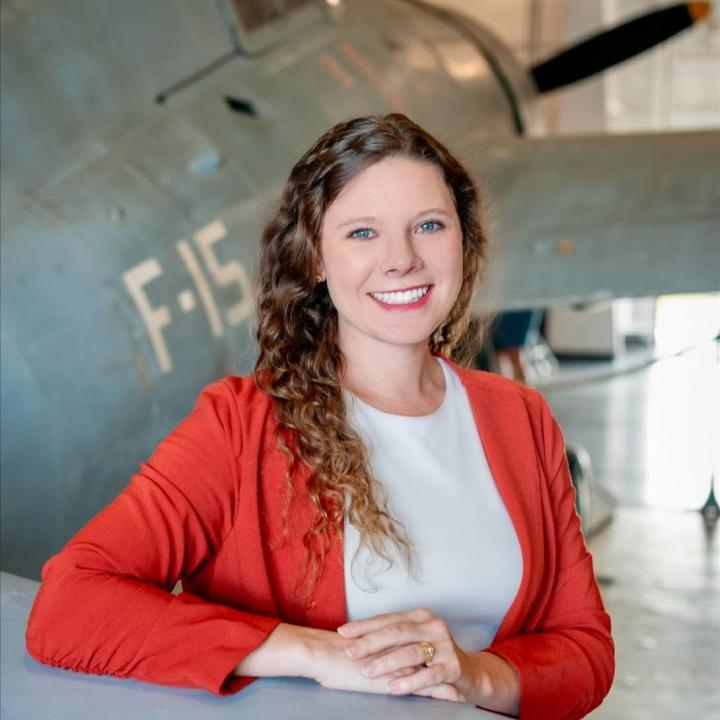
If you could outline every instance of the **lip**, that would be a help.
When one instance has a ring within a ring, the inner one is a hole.
[[[423,283],[403,288],[391,289],[376,291],[372,292],[379,293],[403,292],[416,289],[428,287],[430,290],[435,286],[431,283]]]
[[[379,306],[384,310],[400,312],[405,311],[411,311],[419,308],[426,304],[432,293],[434,285],[430,284],[421,284],[399,290],[390,290],[381,292],[402,292],[418,288],[428,287],[427,293],[414,302],[405,304],[391,304],[383,302],[369,293],[368,296]]]

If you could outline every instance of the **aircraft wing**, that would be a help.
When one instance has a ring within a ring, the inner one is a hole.
[[[557,305],[615,297],[650,296],[683,292],[713,291],[720,289],[720,131],[527,139],[503,138],[491,143],[487,139],[467,140],[454,149],[484,186],[489,201],[493,243],[490,266],[474,303],[477,310],[518,308]]]

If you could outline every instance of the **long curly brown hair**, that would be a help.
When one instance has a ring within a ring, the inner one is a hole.
[[[325,211],[351,179],[376,162],[395,155],[437,165],[454,197],[463,237],[463,280],[459,294],[446,319],[428,339],[429,349],[465,364],[477,347],[469,339],[469,306],[480,270],[484,267],[488,242],[482,223],[478,191],[470,175],[442,144],[402,114],[362,117],[339,123],[323,135],[295,164],[284,187],[276,212],[263,231],[259,269],[258,330],[259,355],[255,368],[255,383],[274,400],[280,447],[288,457],[287,492],[283,516],[287,540],[288,515],[293,499],[293,474],[301,463],[308,469],[306,489],[317,512],[315,521],[304,535],[305,561],[296,589],[309,578],[306,597],[310,603],[334,532],[341,539],[344,512],[360,534],[360,547],[367,547],[392,566],[385,542],[394,543],[411,573],[413,569],[413,548],[401,523],[387,511],[387,494],[372,475],[365,446],[348,421],[342,391],[345,363],[337,342],[338,318],[324,282],[318,282],[321,231]]]

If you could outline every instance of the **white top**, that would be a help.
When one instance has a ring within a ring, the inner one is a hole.
[[[466,652],[482,650],[490,645],[518,590],[522,574],[522,558],[519,542],[510,518],[493,479],[464,387],[447,363],[437,358],[444,372],[446,391],[441,407],[429,415],[416,417],[391,414],[378,410],[346,391],[345,398],[350,422],[360,434],[368,449],[372,472],[387,491],[389,512],[403,523],[416,552],[415,579],[409,576],[397,549],[389,542],[387,549],[394,561],[392,569],[365,546],[352,564],[359,542],[359,532],[345,518],[344,557],[346,597],[349,620],[361,619],[382,613],[425,607],[447,622],[457,644]]]

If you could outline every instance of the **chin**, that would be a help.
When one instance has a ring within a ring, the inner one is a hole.
[[[388,344],[395,345],[404,345],[408,346],[423,345],[428,345],[432,332],[388,332],[376,335],[377,339]]]

